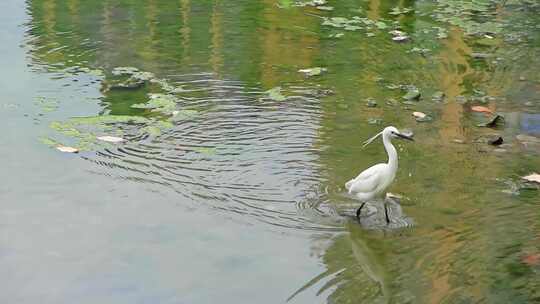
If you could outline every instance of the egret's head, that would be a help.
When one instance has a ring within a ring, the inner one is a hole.
[[[406,135],[402,133],[396,128],[392,126],[388,126],[390,127],[386,127],[382,132],[383,136],[392,138],[405,139],[412,141],[414,141],[412,137],[408,135]]]
[[[375,140],[378,136],[383,135],[383,138],[395,138],[406,139],[412,141],[414,141],[412,137],[408,135],[403,134],[396,128],[392,126],[390,126],[385,128],[385,129],[366,141],[365,141],[363,146],[365,147],[366,146]]]

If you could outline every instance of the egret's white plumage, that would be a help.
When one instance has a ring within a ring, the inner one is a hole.
[[[398,129],[392,126],[389,126],[379,133],[365,142],[364,147],[375,140],[378,136],[382,135],[384,146],[388,155],[388,162],[377,164],[363,171],[355,178],[347,182],[345,186],[349,193],[363,202],[357,212],[357,217],[359,217],[360,212],[366,201],[382,196],[387,188],[394,180],[398,167],[398,158],[396,149],[391,142],[391,138],[402,138],[412,140],[411,137],[401,134]],[[389,222],[388,215],[386,214],[387,223]]]

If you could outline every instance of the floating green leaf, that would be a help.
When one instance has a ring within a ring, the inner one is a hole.
[[[164,114],[171,114],[175,111],[178,100],[175,96],[167,94],[150,94],[150,99],[145,103],[135,104],[130,107],[134,108],[145,109],[150,109],[156,112],[160,112]]]
[[[376,23],[375,21],[375,26],[379,29],[383,30],[389,27],[385,24],[385,23],[381,21],[377,21]]]
[[[214,147],[198,147],[193,149],[195,150],[193,151],[203,154],[208,155],[212,155],[216,154],[216,148]]]
[[[265,92],[268,96],[271,99],[275,101],[283,101],[287,99],[287,97],[282,94],[281,91],[281,87],[275,87]]]

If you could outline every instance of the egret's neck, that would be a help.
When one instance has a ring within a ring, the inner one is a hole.
[[[397,170],[398,165],[398,161],[397,152],[395,148],[392,144],[389,136],[383,136],[383,143],[388,155],[388,164],[392,169]]]

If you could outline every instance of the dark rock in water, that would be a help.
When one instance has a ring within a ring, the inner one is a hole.
[[[488,140],[488,144],[492,145],[497,146],[501,145],[503,142],[503,138],[499,136],[500,137],[490,139]]]
[[[476,125],[479,127],[485,127],[494,128],[500,125],[503,125],[504,123],[504,118],[502,115],[496,114],[489,118],[489,119],[487,122]]]
[[[365,101],[367,101],[366,104],[367,107],[377,107],[378,104],[377,103],[374,99],[370,98],[369,98]]]

